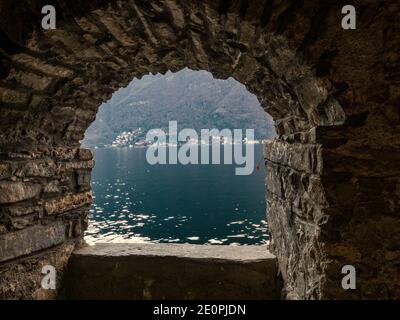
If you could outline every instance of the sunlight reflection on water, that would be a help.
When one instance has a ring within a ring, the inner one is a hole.
[[[84,238],[90,245],[99,242],[113,242],[138,243],[149,242],[240,245],[258,244],[262,245],[268,243],[264,186],[264,168],[250,176],[235,176],[234,167],[229,165],[217,166],[149,166],[145,160],[145,149],[131,149],[123,151],[114,149],[102,149],[95,152],[96,166],[93,173],[92,184],[94,199],[89,221],[89,226]],[[256,160],[262,153],[262,145],[256,148]]]

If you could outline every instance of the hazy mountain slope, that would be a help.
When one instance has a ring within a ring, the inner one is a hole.
[[[100,107],[96,119],[87,131],[83,143],[86,147],[102,146],[110,144],[122,131],[131,131],[140,127],[147,131],[154,128],[166,128],[169,121],[174,120],[178,121],[178,129],[187,128],[193,128],[197,130],[204,128],[216,128],[220,129],[227,128],[254,128],[257,138],[269,138],[274,136],[275,132],[271,118],[261,108],[256,97],[248,92],[244,86],[232,79],[224,80],[215,80],[210,73],[203,71],[193,71],[185,69],[177,73],[172,73],[144,76],[141,80],[135,79],[125,88],[120,90],[114,94],[111,100]]]

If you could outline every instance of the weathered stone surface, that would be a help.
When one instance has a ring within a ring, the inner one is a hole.
[[[4,103],[16,103],[25,104],[28,100],[28,96],[26,93],[8,89],[6,88],[0,88],[1,96],[0,95],[0,100]]]
[[[321,145],[313,144],[308,145],[299,143],[289,143],[277,140],[266,143],[264,153],[265,157],[270,161],[281,166],[286,166],[298,171],[313,174],[321,174],[322,170],[322,160]]]
[[[59,185],[59,181],[52,181],[50,182],[44,186],[44,188],[43,192],[49,194],[57,194],[61,192],[61,189]]]
[[[93,168],[94,166],[94,160],[89,160],[87,161],[78,161],[62,163],[60,166],[59,170],[62,172],[64,171],[73,169],[78,170],[82,170],[84,169],[89,170]]]
[[[261,246],[216,246],[176,244],[99,244],[92,247],[85,247],[75,252],[71,258],[68,266],[67,283],[67,297],[74,299],[278,299],[280,295],[280,283],[277,277],[277,262],[274,256],[267,252],[266,248]]]
[[[64,242],[65,240],[65,227],[63,223],[57,221],[57,223],[41,226],[37,225],[17,232],[8,233],[0,236],[0,262],[1,262],[27,255],[39,250],[45,249]]]
[[[68,195],[45,203],[44,207],[47,214],[50,215],[61,213],[78,208],[84,205],[91,204],[92,198],[92,192],[85,192],[78,194],[72,195]]]
[[[15,170],[14,175],[18,177],[50,177],[54,176],[56,170],[56,166],[54,161],[53,160],[50,160],[46,161],[38,161],[24,162],[20,163],[17,169]]]
[[[20,259],[15,262],[11,262],[0,265],[0,299],[20,299],[51,300],[57,298],[64,286],[63,282],[66,266],[71,253],[76,244],[70,242],[66,242],[47,251],[36,254],[26,258]],[[56,290],[46,290],[42,288],[41,283],[43,277],[42,268],[47,265],[51,265],[55,267],[56,271]]]
[[[78,155],[79,159],[84,160],[92,160],[93,158],[93,154],[92,150],[88,149],[80,148],[78,152]]]
[[[31,214],[37,212],[37,213],[41,212],[41,208],[42,209],[40,206],[36,206],[28,205],[24,204],[26,205],[16,205],[8,207],[4,210],[4,211],[8,212],[11,216],[15,216],[17,217]]]
[[[3,179],[10,178],[12,176],[11,169],[11,165],[8,163],[0,163],[0,180]]]
[[[87,170],[76,170],[77,180],[77,184],[82,191],[86,190],[90,190],[91,188],[90,181],[91,183],[91,172]]]
[[[37,184],[29,184],[21,182],[5,182],[0,184],[0,204],[14,203],[17,202],[33,198],[39,195],[42,189],[41,185]]]
[[[5,225],[4,224],[0,224],[0,235],[3,234],[7,233],[7,229]]]
[[[8,220],[9,228],[10,229],[14,231],[15,230],[20,230],[26,228],[26,227],[34,225],[38,219],[39,218],[38,215],[34,214],[32,215],[28,215],[16,217],[9,217],[9,222]]]
[[[166,256],[190,259],[213,260],[224,260],[228,261],[233,260],[242,263],[258,261],[268,261],[272,262],[275,258],[274,254],[269,253],[265,246],[226,246],[218,245],[214,246],[206,245],[174,244],[109,244],[105,243],[91,246],[86,246],[73,253],[77,256],[117,257],[126,256],[152,256],[166,257]]]

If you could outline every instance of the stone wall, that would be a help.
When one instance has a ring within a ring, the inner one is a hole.
[[[0,298],[40,298],[53,297],[57,294],[51,291],[41,290],[42,268],[46,263],[57,267],[58,276],[61,282],[66,263],[75,245],[81,243],[83,232],[87,226],[87,219],[92,198],[91,194],[90,179],[91,170],[94,165],[91,150],[72,148],[38,148],[34,151],[30,150],[7,151],[5,147],[0,154],[0,163],[2,178],[0,182],[0,212],[1,216],[0,225]]]
[[[89,194],[89,172],[93,164],[87,151],[78,149],[85,130],[94,119],[98,107],[117,89],[150,72],[176,71],[185,67],[207,70],[219,78],[234,77],[256,95],[264,108],[275,120],[278,138],[266,147],[268,218],[273,241],[271,248],[277,256],[285,283],[284,292],[287,298],[400,298],[399,263],[400,249],[397,245],[400,235],[399,153],[400,147],[399,33],[400,3],[369,0],[353,0],[357,13],[357,30],[342,30],[341,1],[235,0],[190,1],[170,0],[149,1],[133,0],[55,1],[58,15],[57,30],[45,31],[40,28],[41,8],[45,0],[22,1],[17,7],[14,1],[3,0],[0,5],[0,144],[1,150],[0,169],[0,256],[4,263],[19,263],[18,258],[62,243],[61,226],[65,227],[65,239],[79,240],[85,227]],[[358,271],[358,290],[345,292],[340,286],[342,265],[353,264]],[[27,279],[22,271],[20,278],[19,287]],[[8,291],[0,281],[0,292]],[[33,293],[26,292],[23,297],[34,297]]]

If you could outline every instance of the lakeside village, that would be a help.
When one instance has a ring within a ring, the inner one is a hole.
[[[103,148],[142,148],[151,146],[154,144],[159,144],[159,142],[152,140],[146,140],[146,133],[143,128],[139,128],[129,132],[125,131],[118,135],[110,145],[104,145]],[[210,141],[205,141],[197,139],[189,139],[185,142],[178,142],[178,145],[185,144],[189,143],[195,145],[208,145]],[[251,140],[244,138],[241,143],[250,144],[262,144],[267,143],[268,139]],[[221,138],[221,144],[233,143],[235,142],[229,142],[222,137]],[[167,142],[162,144],[166,146],[170,146]],[[169,136],[169,132],[165,132],[166,136]],[[96,150],[100,147],[95,147]]]

